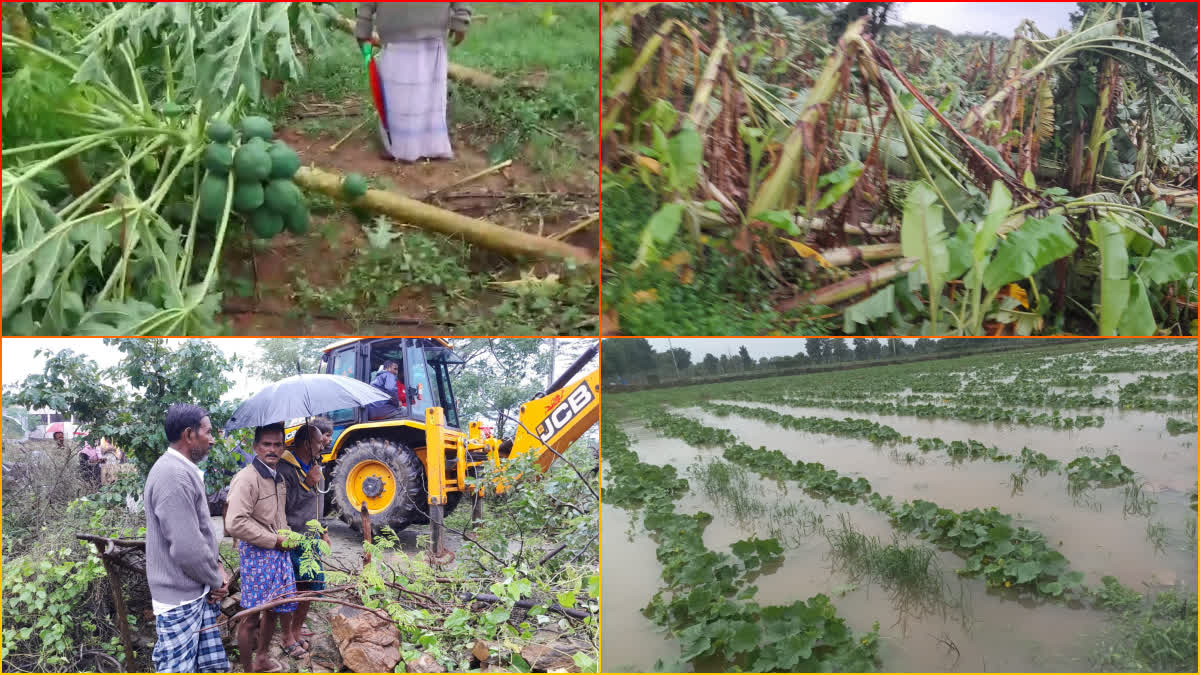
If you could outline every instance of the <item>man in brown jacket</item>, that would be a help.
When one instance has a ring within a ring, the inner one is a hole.
[[[276,468],[284,452],[284,429],[282,423],[256,428],[254,442],[255,459],[234,476],[231,482],[225,517],[225,532],[238,541],[241,575],[241,606],[248,609],[296,594],[295,581],[290,557],[285,549],[285,537],[279,532],[287,530],[286,513],[286,484]],[[296,611],[296,602],[290,602],[264,609],[259,615],[242,622],[237,635],[240,661],[244,672],[282,672],[282,665],[269,658],[269,645],[274,632],[277,615]],[[290,657],[298,658],[304,655],[304,649],[295,643],[283,647]],[[257,627],[257,641],[253,636]]]

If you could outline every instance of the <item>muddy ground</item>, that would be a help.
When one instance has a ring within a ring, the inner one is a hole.
[[[532,170],[520,156],[508,167],[459,187],[452,187],[464,178],[494,166],[465,125],[454,125],[451,134],[455,158],[408,163],[390,161],[379,157],[378,126],[372,121],[348,135],[313,129],[299,120],[276,134],[298,152],[303,165],[341,174],[356,172],[366,177],[373,188],[386,189],[464,215],[537,235],[552,236],[598,210],[598,182],[594,168],[555,181]],[[298,236],[285,231],[271,240],[269,249],[254,248],[247,237],[235,237],[225,249],[225,276],[252,281],[256,293],[246,298],[226,293],[223,316],[237,335],[324,334],[354,334],[352,316],[315,312],[296,306],[294,281],[302,276],[311,287],[336,287],[366,241],[362,224],[346,209],[337,204],[331,212],[319,206],[312,211],[310,232]],[[397,293],[391,304],[392,320],[377,327],[432,332],[440,331],[430,294],[419,289]],[[470,263],[473,272],[509,279],[520,278],[521,268],[491,252],[475,248]],[[569,243],[598,253],[599,223],[564,238]],[[563,139],[579,148],[584,157],[596,152],[593,144],[589,151],[585,139]],[[477,299],[482,307],[500,299],[485,295]],[[398,231],[407,226],[403,223],[393,223]]]

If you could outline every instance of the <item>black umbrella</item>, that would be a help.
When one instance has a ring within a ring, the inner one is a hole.
[[[358,407],[374,402],[387,400],[391,397],[380,389],[345,376],[322,374],[303,374],[285,378],[266,387],[240,405],[225,426],[226,430],[262,426],[301,417],[309,417],[340,409]]]

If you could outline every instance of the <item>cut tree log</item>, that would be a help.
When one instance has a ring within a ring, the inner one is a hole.
[[[448,76],[453,79],[483,89],[497,89],[505,85],[503,80],[491,74],[472,68],[453,63],[448,63]],[[341,30],[353,36],[355,31],[355,21],[347,17],[343,17],[330,5],[322,3],[317,5],[320,12],[331,18],[331,26]],[[381,44],[377,33],[373,33],[371,42],[376,46]],[[533,83],[521,83],[524,87],[539,88]]]
[[[532,258],[569,260],[595,267],[598,263],[588,250],[556,240],[540,237],[466,216],[383,190],[369,189],[363,197],[351,200],[343,193],[343,176],[312,167],[301,167],[292,179],[298,186],[390,216],[402,224],[414,225],[463,239],[473,244],[510,256],[527,256]]]

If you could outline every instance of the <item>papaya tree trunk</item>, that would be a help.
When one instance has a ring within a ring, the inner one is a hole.
[[[387,191],[370,189],[362,198],[349,199],[342,189],[343,176],[310,167],[302,167],[293,178],[294,182],[303,189],[318,192],[335,199],[342,200],[390,216],[399,222],[418,226],[447,235],[459,237],[473,244],[510,256],[524,256],[541,259],[571,260],[589,266],[596,266],[597,262],[588,250],[559,241],[540,237],[465,216]]]

